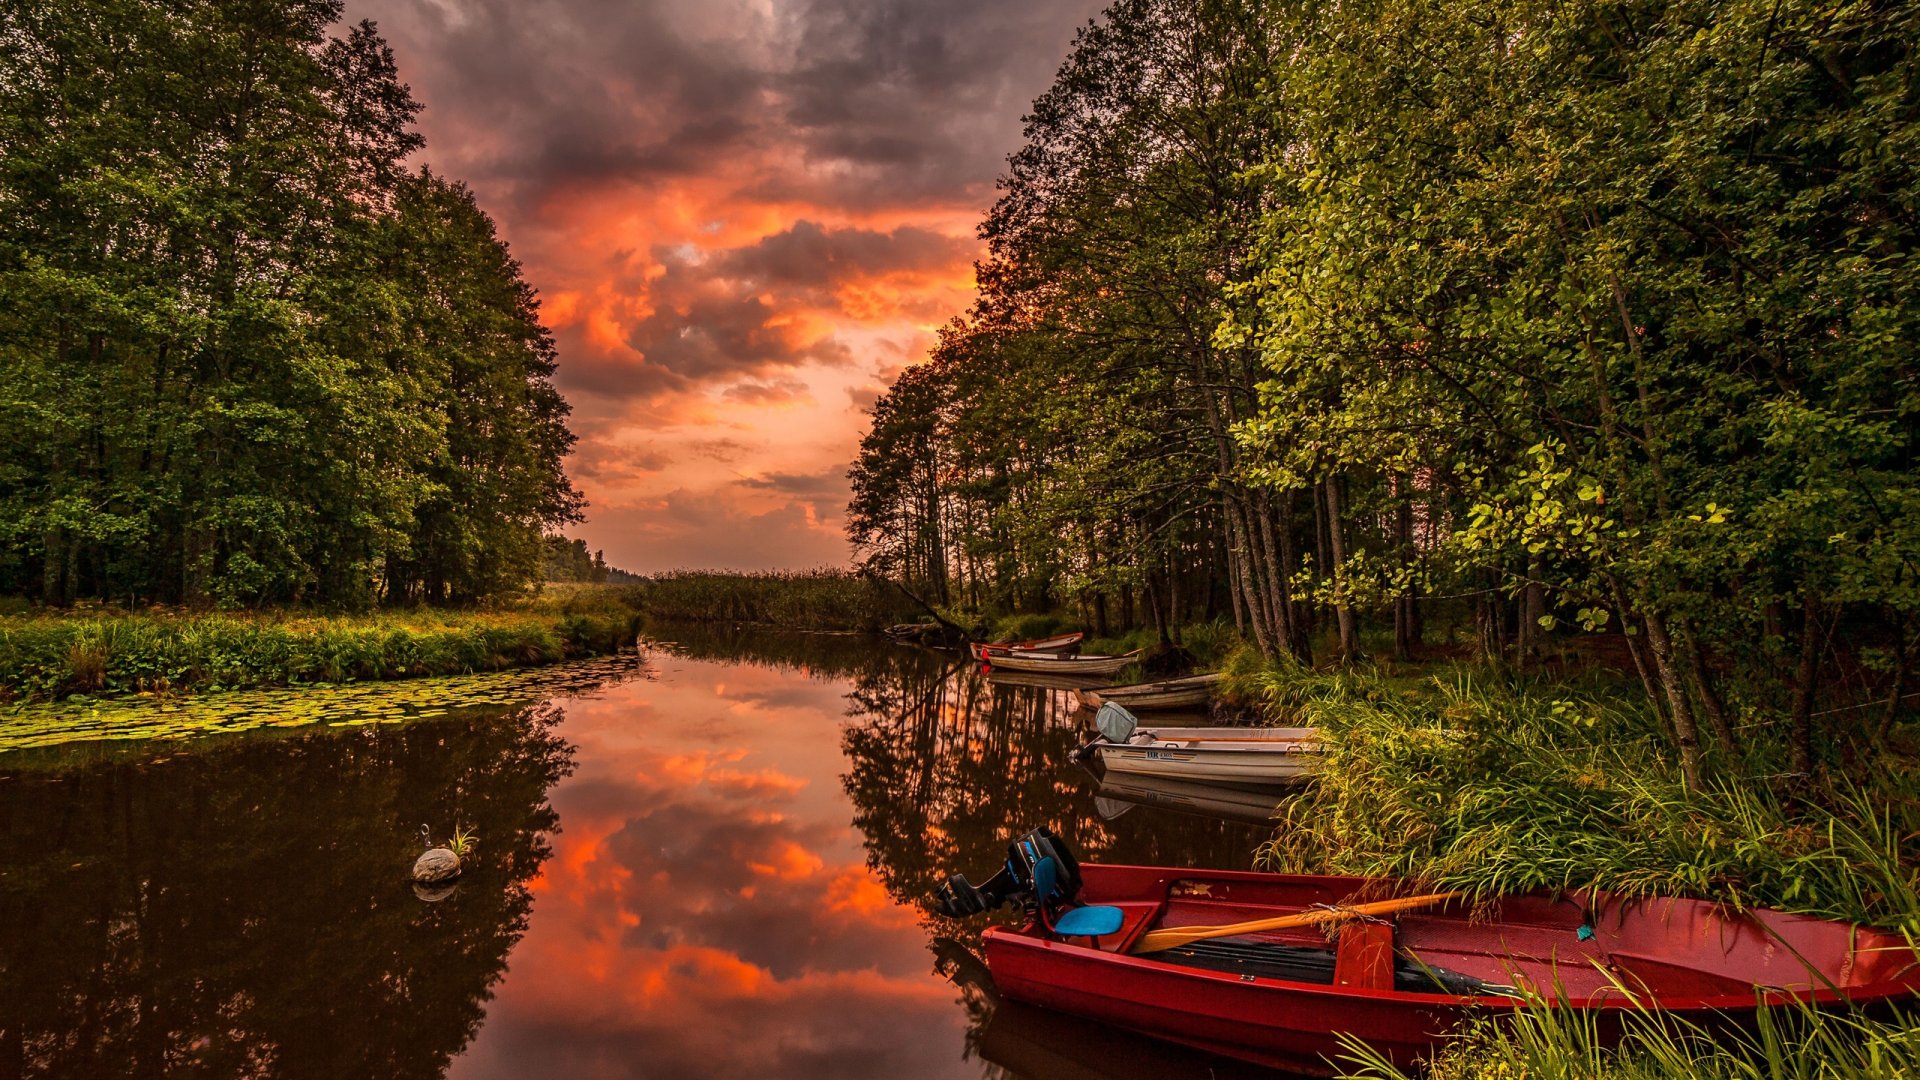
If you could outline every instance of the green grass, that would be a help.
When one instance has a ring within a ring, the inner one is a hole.
[[[613,589],[572,589],[495,610],[420,609],[347,616],[326,616],[296,611],[227,613],[97,611],[0,617],[0,700],[36,700],[376,680],[500,670],[610,652],[634,640],[640,616]]]
[[[1266,869],[1401,877],[1485,897],[1538,889],[1601,887],[1625,894],[1701,897],[1739,908],[1763,907],[1876,925],[1920,939],[1920,766],[1889,751],[1871,765],[1829,770],[1813,782],[1782,777],[1777,751],[1759,739],[1747,758],[1715,760],[1717,778],[1702,791],[1687,790],[1668,742],[1635,688],[1604,674],[1550,680],[1459,664],[1314,671],[1237,654],[1229,662],[1229,692],[1256,703],[1276,722],[1318,726],[1329,749],[1316,783],[1281,806],[1279,827],[1256,859]],[[1525,1011],[1510,1024],[1481,1023],[1450,1044],[1429,1074],[1441,1080],[1657,1080],[1666,1078],[1883,1077],[1920,1075],[1920,1037],[1912,1023],[1776,1009],[1756,1034],[1717,1042],[1654,1011],[1616,1048],[1607,1048],[1579,1017],[1543,1006]],[[1350,1064],[1353,1077],[1400,1077],[1388,1064],[1362,1053]]]
[[[1718,780],[1699,792],[1688,792],[1657,722],[1632,696],[1551,684],[1510,684],[1470,678],[1384,679],[1269,669],[1262,675],[1237,674],[1233,685],[1260,698],[1287,721],[1321,727],[1329,749],[1317,783],[1282,807],[1282,824],[1259,857],[1267,867],[1406,877],[1486,896],[1543,888],[1601,887],[1632,895],[1683,895],[1872,923],[1920,933],[1920,773],[1911,761],[1889,761],[1792,791],[1766,776],[1764,755],[1753,763],[1722,762]]]
[[[1478,1019],[1444,1049],[1423,1073],[1399,1069],[1362,1045],[1351,1041],[1341,1076],[1350,1080],[1410,1080],[1422,1074],[1430,1080],[1827,1080],[1896,1080],[1920,1076],[1920,1028],[1909,1015],[1873,1018],[1851,1013],[1822,1012],[1803,1005],[1761,1010],[1754,1030],[1709,1033],[1694,1024],[1648,1009],[1631,1014],[1617,1046],[1600,1039],[1591,1018],[1536,1001],[1505,1021]]]
[[[891,624],[918,619],[920,612],[895,590],[848,571],[824,569],[810,571],[740,572],[680,571],[656,576],[626,590],[631,603],[651,617],[668,621],[715,622],[806,630],[877,631]]]

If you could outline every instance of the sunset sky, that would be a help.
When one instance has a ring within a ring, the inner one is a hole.
[[[871,402],[903,366],[923,358],[937,327],[969,305],[979,244],[974,232],[1021,132],[1021,119],[1100,0],[638,0],[347,0],[348,19],[372,18],[393,45],[402,75],[424,106],[425,164],[471,185],[523,265],[561,349],[558,383],[572,404],[579,442],[568,472],[590,500],[587,522],[573,530],[617,566],[643,572],[685,567],[794,568],[845,563],[846,476]]]

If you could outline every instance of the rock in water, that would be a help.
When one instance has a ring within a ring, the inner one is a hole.
[[[447,848],[433,848],[423,853],[416,861],[412,869],[412,877],[415,882],[427,885],[439,884],[451,881],[461,874],[461,863],[459,857]]]

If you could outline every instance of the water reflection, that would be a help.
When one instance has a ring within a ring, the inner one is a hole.
[[[0,755],[0,1076],[255,1075],[302,1077],[939,1077],[1104,1075],[1115,1060],[1204,1066],[1193,1054],[1029,1010],[997,1008],[988,983],[959,976],[986,920],[956,923],[926,915],[920,903],[944,873],[992,867],[1010,835],[1050,824],[1092,859],[1244,867],[1266,828],[1141,808],[1109,821],[1097,813],[1095,781],[1069,759],[1087,733],[1068,692],[994,683],[954,657],[858,638],[673,628],[653,634],[678,644],[653,656],[657,679],[616,684],[590,678],[539,709],[460,713],[403,727],[239,735],[187,749],[147,746],[51,771]],[[415,900],[403,879],[423,820],[444,835],[456,816],[481,834],[480,859],[452,897],[432,905]]]
[[[555,819],[545,794],[569,769],[568,746],[552,731],[558,710],[539,707],[425,722],[407,728],[237,740],[75,769],[25,772],[0,780],[0,1076],[434,1077],[471,1040],[511,947],[527,926],[531,880],[547,857]],[[421,822],[448,830],[455,814],[480,833],[486,851],[449,899],[429,906],[413,897],[404,876]]]

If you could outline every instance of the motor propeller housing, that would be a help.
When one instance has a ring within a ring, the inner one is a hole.
[[[1071,904],[1081,885],[1078,863],[1065,841],[1043,825],[1009,844],[1007,860],[991,878],[976,886],[962,874],[954,873],[939,887],[931,903],[938,913],[952,917],[962,917],[996,909],[1009,903],[1018,903],[1030,909],[1043,902],[1052,908]],[[1034,868],[1042,859],[1053,859],[1056,869],[1054,886],[1044,898],[1034,896]]]

